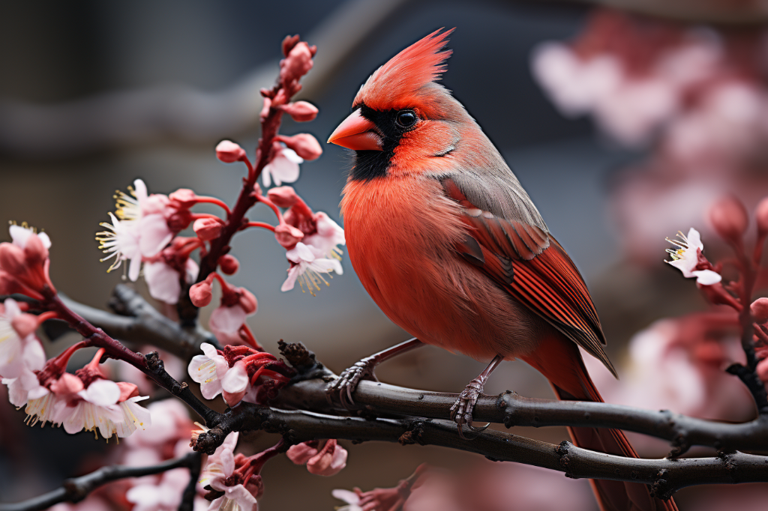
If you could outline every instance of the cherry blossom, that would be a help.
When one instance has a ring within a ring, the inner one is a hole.
[[[236,459],[234,452],[238,438],[238,432],[233,432],[228,435],[224,441],[209,458],[206,466],[201,476],[200,482],[202,486],[225,494],[212,501],[208,509],[210,511],[217,511],[221,509],[227,511],[257,511],[258,505],[256,498],[251,491],[242,484],[250,481],[243,481],[236,484],[227,484],[239,479],[235,471],[236,467]]]
[[[48,270],[50,263],[48,250],[51,245],[49,237],[44,233],[37,233],[23,223],[22,226],[11,225],[9,230],[12,238],[12,243],[0,243],[0,293],[5,294],[21,293],[34,298],[42,298],[42,293],[49,291],[56,291],[49,277]]]
[[[176,269],[162,260],[158,260],[153,262],[148,262],[144,264],[144,278],[147,283],[150,295],[156,299],[171,304],[177,304],[181,291],[180,274]],[[185,263],[185,273],[184,277],[187,283],[194,283],[197,278],[199,268],[196,262],[191,259],[187,259]]]
[[[695,270],[699,265],[699,256],[703,249],[703,245],[698,231],[692,227],[689,231],[687,236],[680,232],[678,234],[678,238],[673,240],[668,238],[666,240],[679,248],[666,250],[671,255],[672,261],[664,261],[673,266],[679,269],[686,278],[697,278],[697,283],[704,285],[712,285],[721,281],[722,277],[714,271],[708,269],[700,270]]]
[[[290,447],[286,454],[290,460],[297,464],[306,464],[309,472],[316,475],[327,476],[333,476],[345,468],[348,455],[347,451],[337,443],[335,439],[311,441],[301,443]]]
[[[188,369],[189,374],[192,380],[200,384],[201,393],[205,399],[213,399],[222,392],[222,380],[230,368],[225,358],[209,343],[201,343],[200,348],[205,355],[195,355],[190,362]]]
[[[324,256],[340,259],[341,253],[337,245],[346,245],[344,230],[324,212],[319,212],[314,215],[314,220],[316,224],[316,232],[307,236],[303,239],[303,244],[317,248]]]
[[[269,187],[274,180],[275,185],[279,186],[283,183],[291,183],[296,181],[299,176],[299,166],[304,160],[293,150],[278,143],[274,146],[274,154],[273,158],[264,168],[262,172],[264,186]]]
[[[316,247],[299,242],[296,247],[286,252],[287,259],[291,262],[291,266],[288,271],[288,276],[281,288],[281,291],[288,291],[293,289],[297,278],[304,292],[304,285],[309,291],[312,294],[320,290],[319,282],[329,285],[327,281],[323,278],[322,274],[327,274],[333,271],[340,275],[343,271],[340,262],[336,259],[324,258],[321,250]]]
[[[181,467],[164,473],[159,482],[151,481],[143,484],[139,484],[128,490],[125,496],[128,501],[134,504],[132,511],[175,511],[181,503],[183,493],[190,479],[189,470]]]
[[[339,511],[363,511],[363,507],[359,505],[361,500],[358,493],[343,489],[335,489],[331,492],[334,498],[344,501],[347,505],[335,508]]]

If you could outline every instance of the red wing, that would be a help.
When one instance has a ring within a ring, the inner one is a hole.
[[[447,195],[463,206],[463,220],[469,228],[469,235],[456,249],[470,262],[480,268],[519,301],[531,309],[572,340],[602,361],[616,374],[603,349],[605,341],[597,313],[582,277],[565,251],[555,239],[541,229],[517,221],[500,218],[471,204],[453,181],[448,179],[443,181]]]

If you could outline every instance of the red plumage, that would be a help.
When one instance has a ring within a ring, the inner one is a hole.
[[[549,379],[559,399],[601,400],[584,367],[578,345],[599,359],[615,374],[603,347],[605,340],[596,311],[582,277],[560,244],[554,239],[534,205],[489,139],[450,92],[435,81],[445,69],[444,61],[451,53],[443,49],[449,32],[436,31],[398,54],[371,76],[354,99],[355,112],[337,128],[328,141],[356,150],[356,159],[345,189],[341,205],[350,260],[367,291],[390,319],[424,343],[431,344],[481,360],[493,360],[487,371],[466,388],[457,404],[457,423],[471,423],[471,408],[489,373],[501,359],[522,358]],[[676,509],[675,503],[652,498],[647,485],[597,480],[593,484],[602,509],[613,511]],[[620,455],[637,457],[621,431],[572,427],[571,434],[576,445]]]

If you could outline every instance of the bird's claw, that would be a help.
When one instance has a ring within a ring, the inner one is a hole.
[[[466,425],[472,432],[479,433],[483,431],[489,427],[490,423],[480,428],[473,427],[473,411],[476,403],[484,388],[485,379],[478,377],[473,380],[466,386],[450,409],[450,417],[457,425],[460,438],[467,439],[463,431],[463,426]]]
[[[333,380],[326,388],[326,396],[329,402],[332,402],[332,398],[337,394],[340,401],[346,408],[355,404],[351,394],[357,387],[360,381],[364,379],[369,379],[376,380],[374,372],[375,360],[369,357],[361,360],[356,363],[342,372],[337,379]]]

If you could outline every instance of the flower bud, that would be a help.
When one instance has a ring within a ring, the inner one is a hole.
[[[317,159],[318,157],[322,155],[322,149],[319,143],[315,137],[309,134],[298,134],[290,137],[282,136],[278,137],[286,146],[293,150],[303,159],[309,161]]]
[[[762,297],[755,300],[750,306],[750,311],[755,321],[762,324],[768,321],[768,298]]]
[[[284,56],[287,57],[291,51],[296,45],[300,41],[300,37],[298,34],[293,36],[286,36],[282,43],[282,51]]]
[[[233,256],[229,254],[225,254],[219,258],[218,263],[221,270],[224,274],[229,275],[233,275],[238,271],[239,267],[239,261]]]
[[[29,237],[24,248],[24,254],[27,265],[41,265],[48,259],[49,254],[48,250],[36,233],[32,233]]]
[[[127,382],[115,382],[120,390],[120,396],[117,402],[123,402],[131,398],[139,396],[138,388],[135,384]]]
[[[308,122],[314,120],[318,113],[318,108],[306,101],[296,101],[298,102],[289,103],[281,107],[283,111],[291,116],[294,121],[299,122]]]
[[[714,204],[709,211],[709,219],[712,225],[719,235],[731,244],[739,245],[742,241],[742,236],[748,225],[748,214],[743,204],[735,196],[728,196]]]
[[[279,207],[284,208],[288,208],[294,205],[299,199],[293,187],[289,186],[283,186],[270,189],[268,192],[268,196],[269,200]]]
[[[189,292],[190,299],[196,307],[203,307],[208,305],[212,299],[212,289],[210,284],[206,281],[202,281],[192,286]]]
[[[287,250],[293,249],[296,245],[299,242],[303,239],[304,235],[302,231],[288,224],[280,224],[275,229],[275,237],[279,244]]]
[[[169,229],[174,233],[178,233],[187,228],[192,220],[192,213],[186,207],[181,209],[170,209],[171,213],[166,218],[166,222]]]
[[[758,231],[760,235],[764,235],[768,233],[768,197],[761,200],[756,209],[755,215],[757,222]]]
[[[228,140],[222,140],[216,147],[216,155],[219,160],[225,163],[232,163],[243,160],[246,155],[245,150],[241,148],[238,144]]]
[[[170,200],[178,204],[178,206],[185,208],[189,208],[197,204],[197,196],[193,190],[184,188],[180,188],[169,195]]]
[[[238,291],[239,304],[245,312],[249,315],[256,313],[258,307],[258,303],[256,298],[251,292],[244,288],[239,288]]]
[[[16,276],[20,275],[26,271],[26,264],[23,250],[15,245],[7,242],[5,243],[0,243],[0,268],[12,276]]]
[[[295,44],[291,49],[285,59],[281,60],[280,65],[280,80],[284,85],[294,80],[298,80],[308,72],[313,66],[312,58],[316,52],[316,47],[310,47],[306,42],[302,41]]]
[[[222,219],[211,217],[204,218],[201,218],[196,220],[193,225],[193,229],[198,237],[199,238],[204,241],[209,241],[218,238],[221,232],[224,223]]]
[[[23,313],[18,315],[11,320],[11,325],[20,338],[24,339],[35,331],[38,325],[37,318],[31,314]]]

